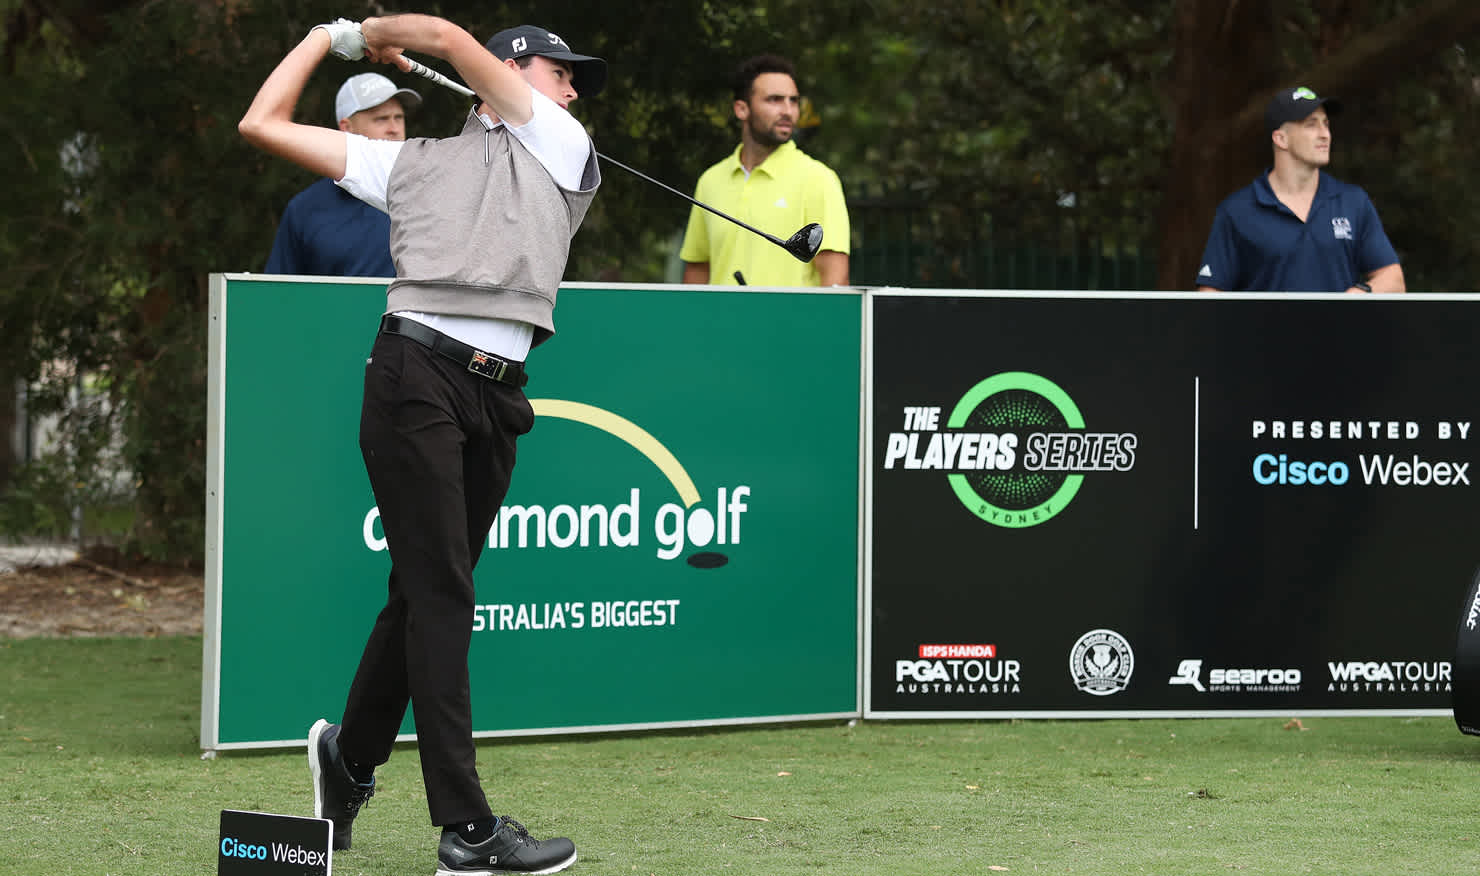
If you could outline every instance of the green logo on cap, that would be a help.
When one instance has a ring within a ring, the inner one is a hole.
[[[1301,87],[1294,90],[1291,96],[1293,100],[1318,100],[1317,94],[1307,87]]]

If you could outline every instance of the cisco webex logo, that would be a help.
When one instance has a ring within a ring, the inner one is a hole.
[[[961,397],[941,424],[942,407],[925,405],[903,407],[903,431],[890,433],[884,455],[884,468],[944,472],[951,489],[966,508],[986,522],[1008,528],[1032,527],[1060,514],[1080,490],[1087,473],[1130,471],[1134,465],[1138,440],[1135,433],[1089,431],[1078,406],[1062,388],[1042,376],[1024,372],[1003,372],[982,380]]]

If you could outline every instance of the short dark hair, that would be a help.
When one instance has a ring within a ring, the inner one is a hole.
[[[779,55],[767,54],[750,58],[742,62],[736,69],[732,81],[734,99],[738,101],[748,101],[753,88],[754,81],[759,75],[767,73],[782,73],[796,80],[795,68],[791,61]]]

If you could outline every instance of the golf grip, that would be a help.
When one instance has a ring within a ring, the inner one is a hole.
[[[444,75],[406,56],[409,67],[409,72],[416,74],[437,84],[467,96],[476,97],[475,92],[468,88],[448,78]]]

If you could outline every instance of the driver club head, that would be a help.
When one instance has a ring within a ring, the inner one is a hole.
[[[802,262],[810,262],[820,249],[824,234],[822,227],[817,223],[810,223],[799,230],[782,244],[784,249]]]

